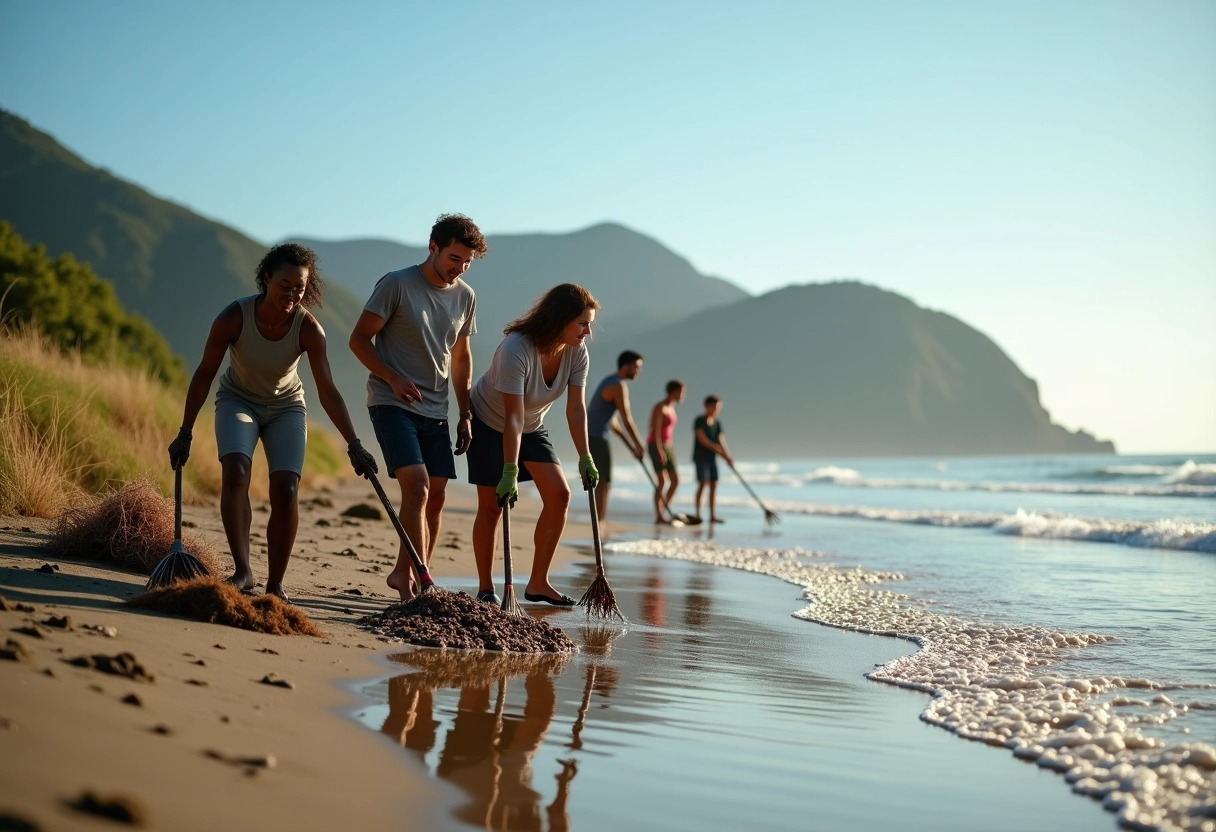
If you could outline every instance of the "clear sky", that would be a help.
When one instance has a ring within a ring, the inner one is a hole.
[[[1211,0],[1072,0],[825,2],[468,3],[360,2],[75,2],[0,0],[0,106],[25,117],[91,162],[267,243],[295,233],[325,238],[383,237],[419,245],[438,212],[457,210],[471,215],[487,233],[571,231],[607,219],[647,233],[709,273],[759,294],[787,284],[854,278],[902,293],[921,305],[953,314],[992,337],[1040,386],[1043,402],[1058,422],[1115,440],[1122,452],[1216,450],[1216,3]]]

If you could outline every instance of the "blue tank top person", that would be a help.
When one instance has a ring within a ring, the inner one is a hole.
[[[588,437],[609,438],[610,422],[617,409],[617,402],[605,400],[603,393],[610,385],[622,383],[620,377],[614,372],[604,378],[594,391],[587,405]]]

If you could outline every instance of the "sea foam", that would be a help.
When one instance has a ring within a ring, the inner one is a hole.
[[[1119,544],[1133,547],[1216,552],[1216,524],[1174,519],[1163,519],[1152,521],[1117,520],[1106,518],[1085,518],[1058,512],[1032,512],[1019,509],[1013,514],[830,505],[788,501],[765,501],[773,511],[911,524],[963,528],[989,528],[998,533],[1029,538],[1066,539]],[[752,506],[756,503],[747,497],[718,497],[719,503]]]
[[[867,677],[933,695],[920,718],[969,739],[1007,748],[1016,756],[1063,775],[1075,792],[1099,799],[1126,829],[1216,830],[1216,749],[1202,743],[1168,743],[1143,733],[1142,727],[1162,724],[1192,709],[1216,707],[1216,700],[1179,704],[1163,692],[1167,687],[1150,679],[1067,676],[1054,669],[1069,652],[1111,640],[1109,636],[969,620],[933,611],[929,603],[876,587],[901,578],[900,574],[840,568],[819,562],[823,553],[794,550],[725,547],[700,541],[645,540],[608,544],[610,550],[702,562],[768,574],[801,586],[810,605],[795,613],[797,617],[835,627],[902,638],[915,642],[922,649],[872,670]],[[1194,685],[1187,689],[1210,691],[1213,685]]]

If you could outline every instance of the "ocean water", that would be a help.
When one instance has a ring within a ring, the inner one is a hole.
[[[587,629],[578,613],[541,611],[583,645],[581,653],[558,666],[487,669],[484,686],[456,685],[415,656],[412,671],[375,686],[361,720],[411,748],[432,772],[460,788],[456,821],[486,828],[741,828],[905,828],[927,829],[1126,828],[1216,830],[1216,455],[1070,456],[963,459],[779,461],[741,464],[738,471],[781,520],[773,526],[729,469],[718,489],[722,525],[652,526],[645,476],[618,462],[608,520],[641,525],[606,524],[609,575],[632,625],[620,630]],[[674,510],[693,514],[691,470],[683,470]],[[590,580],[586,568],[556,584],[574,595]]]

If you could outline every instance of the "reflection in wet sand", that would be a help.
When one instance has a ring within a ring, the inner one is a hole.
[[[424,760],[437,742],[433,692],[440,688],[459,689],[456,711],[439,751],[436,774],[462,789],[471,800],[456,810],[455,816],[465,822],[491,830],[565,830],[570,827],[567,809],[570,787],[578,770],[575,760],[557,760],[561,768],[555,775],[558,790],[552,802],[542,810],[542,794],[533,787],[532,760],[549,729],[556,711],[557,698],[553,680],[569,659],[569,655],[457,654],[422,649],[393,658],[418,670],[390,679],[388,685],[389,712],[381,730]],[[521,676],[525,700],[520,714],[506,712],[508,686],[518,684]],[[580,724],[595,684],[596,666],[590,663]]]

